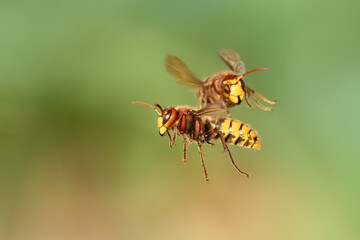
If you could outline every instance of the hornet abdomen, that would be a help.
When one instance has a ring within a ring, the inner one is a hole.
[[[221,132],[223,135],[226,143],[241,146],[246,148],[250,148],[261,149],[260,145],[259,140],[255,131],[248,125],[238,120],[234,120],[229,118],[218,118],[210,121],[210,128],[215,131]],[[214,138],[216,139],[219,138],[219,132]]]

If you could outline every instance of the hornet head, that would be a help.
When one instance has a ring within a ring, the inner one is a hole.
[[[236,75],[231,75],[226,79],[223,82],[223,83],[225,90],[225,95],[227,99],[227,100],[230,104],[235,105],[240,104],[242,100],[243,100],[246,93],[246,89],[245,84],[242,78],[246,75],[255,71],[264,70],[268,69],[266,68],[258,68],[251,70],[240,76]]]
[[[177,117],[177,111],[173,108],[172,107],[164,109],[158,104],[155,104],[155,107],[152,106],[148,104],[140,102],[132,102],[132,104],[137,104],[146,106],[150,108],[151,108],[158,113],[158,116],[157,125],[159,129],[159,134],[162,136],[167,132],[170,127],[174,124]]]

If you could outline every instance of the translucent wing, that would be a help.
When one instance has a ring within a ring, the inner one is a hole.
[[[185,63],[175,56],[173,55],[168,55],[165,60],[165,67],[168,73],[177,80],[179,84],[183,85],[189,88],[197,88],[201,86],[202,82],[197,78],[196,78],[186,65]]]
[[[202,116],[217,117],[226,113],[226,108],[225,104],[219,101],[219,102],[214,103],[207,106],[197,111],[196,113],[198,116]]]
[[[225,49],[220,49],[218,53],[219,55],[222,59],[231,69],[237,73],[237,74],[242,75],[245,73],[245,66],[244,62],[240,60],[240,56],[235,52],[231,50]]]

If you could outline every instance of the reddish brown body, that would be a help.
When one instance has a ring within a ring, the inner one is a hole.
[[[163,109],[160,105],[156,104],[157,110],[156,108],[144,103],[134,102],[136,104],[144,105],[154,109],[158,114],[158,125],[160,136],[167,134],[170,139],[170,147],[174,144],[177,136],[183,136],[184,140],[184,144],[183,159],[186,164],[186,150],[189,143],[196,142],[200,152],[202,165],[204,170],[206,181],[208,181],[208,177],[205,166],[204,160],[204,156],[202,152],[202,145],[207,144],[214,145],[209,142],[213,139],[219,139],[221,142],[224,149],[228,154],[233,165],[238,171],[248,177],[249,175],[238,168],[235,163],[226,143],[237,145],[247,148],[251,148],[260,149],[259,141],[255,132],[247,125],[237,120],[233,120],[229,118],[214,118],[213,116],[220,111],[224,111],[223,106],[214,104],[204,108],[197,110],[187,107],[171,107]],[[169,131],[173,131],[173,136],[170,135]]]
[[[162,123],[166,128],[174,131],[175,133],[174,137],[171,141],[171,146],[175,140],[176,135],[184,135],[187,139],[191,141],[195,141],[200,144],[202,144],[209,141],[208,137],[203,133],[205,133],[205,129],[202,117],[198,116],[196,111],[189,108],[180,107],[176,109],[174,108],[167,108],[163,110],[164,114],[162,117]]]
[[[219,73],[214,74],[204,79],[197,93],[197,96],[199,100],[199,108],[203,103],[205,107],[206,105],[215,103],[219,101],[224,103],[228,108],[233,107],[240,104],[242,101],[246,92],[246,86],[242,78],[240,78],[235,72],[231,71],[224,71]],[[232,96],[231,87],[229,84],[223,84],[230,81],[236,81],[239,86],[240,95],[236,96],[234,100],[228,97]]]
[[[258,68],[245,72],[245,64],[240,59],[240,57],[237,53],[230,50],[223,49],[219,51],[219,55],[230,68],[230,70],[217,73],[203,79],[203,81],[199,80],[181,60],[175,56],[171,55],[167,56],[165,60],[165,66],[169,74],[179,81],[178,83],[187,87],[197,89],[197,95],[199,102],[199,108],[218,102],[222,104],[226,109],[229,116],[229,108],[233,107],[240,104],[244,99],[249,108],[253,109],[250,99],[252,99],[257,106],[262,109],[267,111],[271,111],[272,107],[267,107],[261,104],[255,96],[257,96],[265,102],[270,104],[274,104],[277,102],[268,99],[246,86],[243,80],[243,77],[248,74],[255,71],[268,69],[266,68]]]

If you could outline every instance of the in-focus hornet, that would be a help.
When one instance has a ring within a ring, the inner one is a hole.
[[[229,108],[239,104],[245,99],[247,106],[252,109],[253,108],[249,100],[250,97],[258,107],[267,111],[272,111],[272,108],[263,105],[254,97],[257,96],[265,102],[271,104],[277,103],[277,101],[273,101],[266,98],[245,85],[243,78],[246,75],[255,71],[264,70],[268,68],[258,68],[245,72],[245,66],[244,62],[240,60],[240,56],[234,51],[225,49],[220,49],[219,55],[225,63],[229,66],[231,70],[216,73],[203,79],[203,81],[199,80],[189,69],[184,62],[175,56],[171,55],[168,55],[165,60],[165,66],[169,74],[179,81],[178,83],[187,87],[198,89],[197,94],[199,101],[199,109],[204,103],[204,106],[220,101],[225,107],[229,116]]]
[[[216,139],[220,140],[224,149],[227,153],[233,165],[237,171],[249,177],[247,173],[242,171],[235,163],[226,143],[236,145],[248,148],[260,149],[260,144],[256,132],[248,125],[238,120],[234,120],[230,118],[219,118],[219,113],[224,112],[224,106],[221,104],[212,104],[199,110],[184,106],[163,108],[159,104],[155,104],[155,107],[145,103],[139,102],[133,102],[133,104],[143,105],[153,109],[157,112],[158,116],[157,125],[158,125],[160,136],[168,135],[170,139],[170,147],[174,144],[177,136],[183,136],[184,141],[183,146],[183,160],[186,164],[186,152],[187,146],[194,141],[198,146],[201,158],[201,162],[203,167],[206,181],[208,182],[209,180],[204,161],[204,156],[202,152],[202,145],[207,144],[214,145],[209,141]],[[173,131],[173,136],[169,133]]]

